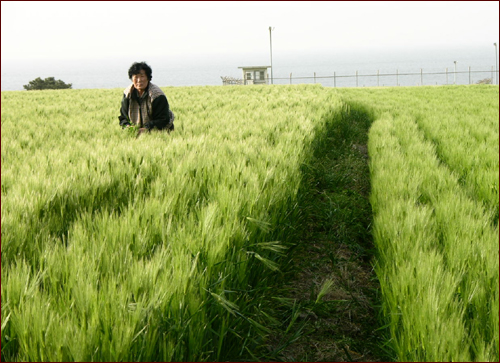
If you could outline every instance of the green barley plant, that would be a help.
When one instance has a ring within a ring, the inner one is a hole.
[[[273,295],[269,287],[277,278],[300,229],[307,227],[298,207],[304,168],[317,143],[325,142],[332,116],[346,114],[356,118],[355,104],[370,112],[369,152],[372,183],[373,232],[377,249],[376,269],[383,298],[382,312],[396,361],[498,361],[498,88],[489,85],[374,89],[326,89],[315,85],[289,86],[207,87],[164,87],[177,118],[174,133],[152,132],[137,138],[117,125],[121,90],[63,90],[2,93],[1,193],[2,257],[1,316],[2,361],[197,361],[256,360],[256,352],[264,346],[273,317],[265,311],[266,296]],[[342,142],[351,132],[363,132],[347,126],[328,136],[336,147],[351,147]],[[331,286],[327,279],[315,299],[318,303]]]
[[[176,131],[172,133],[154,132],[135,138],[118,126],[120,90],[80,90],[33,92],[2,92],[2,359],[12,361],[186,361],[244,359],[263,343],[267,334],[266,317],[261,310],[262,297],[268,292],[267,283],[279,273],[280,260],[293,239],[293,228],[298,225],[296,199],[301,177],[300,168],[324,114],[341,105],[339,99],[318,87],[255,87],[239,88],[203,87],[164,88],[176,113]]]
[[[373,232],[378,253],[376,269],[381,285],[384,318],[390,331],[390,344],[398,361],[498,361],[498,308],[499,304],[498,215],[498,125],[498,87],[436,87],[369,90],[366,94],[356,90],[343,93],[346,99],[368,102],[372,109],[374,122],[369,134],[369,147],[372,190],[371,200],[374,216]]]

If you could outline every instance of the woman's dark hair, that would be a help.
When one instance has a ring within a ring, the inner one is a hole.
[[[132,79],[132,76],[140,73],[141,70],[144,70],[146,75],[148,79],[148,81],[151,81],[152,77],[152,70],[150,66],[147,63],[143,62],[134,62],[128,71],[129,79]]]

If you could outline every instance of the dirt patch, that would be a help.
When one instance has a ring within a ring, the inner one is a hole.
[[[292,253],[292,264],[291,273],[280,288],[282,298],[290,303],[282,313],[284,324],[281,331],[274,331],[269,341],[273,359],[280,361],[359,361],[368,362],[387,361],[391,359],[382,347],[384,342],[378,317],[379,296],[379,284],[373,269],[374,250],[371,232],[372,214],[369,201],[370,185],[367,141],[361,130],[347,142],[339,144],[335,129],[332,135],[308,165],[306,192],[307,196],[301,205],[305,221],[305,227],[301,239]]]
[[[345,244],[336,245],[335,241],[316,241],[305,243],[305,248],[295,254],[294,261],[298,274],[286,285],[287,297],[296,301],[304,308],[300,316],[305,322],[307,332],[299,339],[280,352],[281,359],[285,361],[352,361],[375,362],[381,360],[374,344],[377,344],[374,331],[378,326],[375,307],[375,292],[378,286],[371,264],[365,262]],[[329,291],[316,303],[317,294],[327,279],[333,282]]]

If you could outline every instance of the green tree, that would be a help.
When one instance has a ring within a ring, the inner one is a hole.
[[[56,81],[54,77],[48,77],[43,80],[39,77],[34,80],[30,81],[27,85],[23,85],[23,87],[27,90],[33,90],[56,89],[67,89],[72,88],[72,84],[71,83],[67,84],[65,83],[61,80],[57,80]]]

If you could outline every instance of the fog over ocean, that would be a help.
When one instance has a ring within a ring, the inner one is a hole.
[[[314,73],[316,73],[316,82],[328,87],[338,87],[401,86],[434,85],[475,83],[480,80],[493,77],[495,83],[495,47],[491,45],[447,49],[443,48],[400,50],[396,49],[375,51],[358,49],[337,51],[329,50],[313,53],[298,52],[284,54],[273,49],[273,84],[290,84],[290,72],[292,75],[292,84],[307,83],[314,83]],[[124,88],[131,83],[126,72],[134,61],[145,61],[153,68],[153,78],[152,82],[162,87],[171,86],[189,86],[222,85],[221,75],[242,79],[242,71],[237,67],[259,65],[270,66],[270,55],[233,54],[224,56],[170,57],[149,57],[101,59],[97,56],[92,60],[41,60],[1,61],[1,91],[23,90],[23,85],[36,78],[54,77],[72,85],[74,89]],[[449,75],[444,74],[447,67]],[[408,73],[416,73],[416,75],[405,75]],[[455,60],[457,73],[455,77]],[[358,71],[358,78],[354,77]]]

